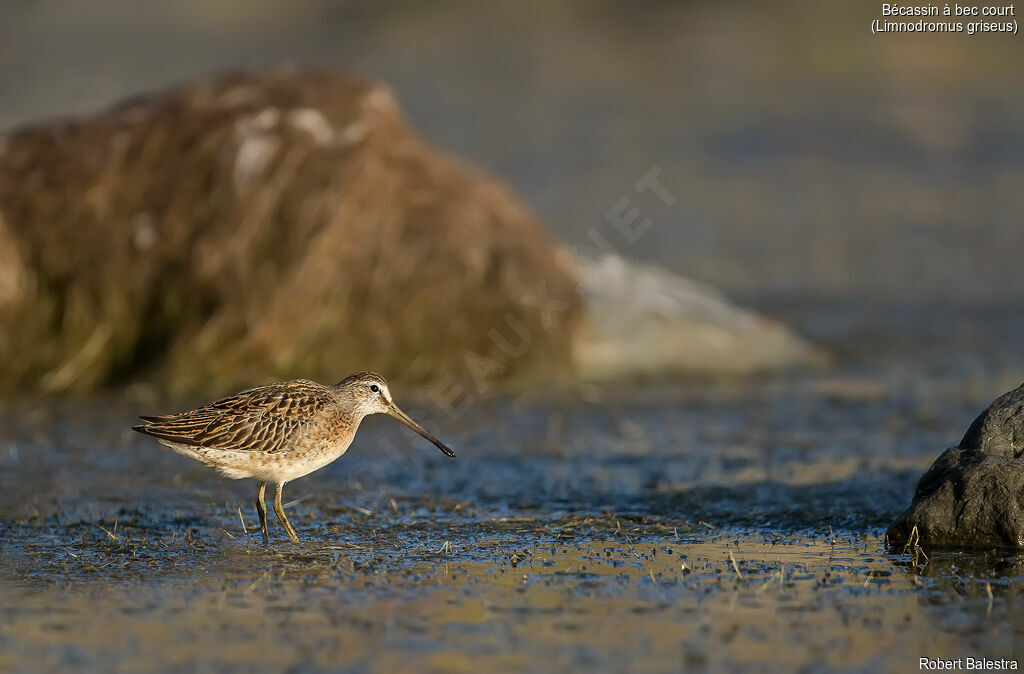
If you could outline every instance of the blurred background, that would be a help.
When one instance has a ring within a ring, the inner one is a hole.
[[[217,621],[225,587],[261,587],[268,568],[289,570],[284,594],[244,595],[268,616],[306,601],[307,581],[324,594],[314,628],[277,631],[282,659],[302,664],[305,647],[364,632],[372,637],[351,645],[364,664],[386,652],[404,658],[462,648],[478,659],[443,661],[438,670],[500,668],[540,637],[534,656],[579,667],[648,657],[667,672],[678,669],[681,651],[727,672],[734,653],[746,653],[748,664],[778,671],[860,667],[864,672],[915,666],[918,654],[1023,653],[1024,631],[1006,628],[1020,563],[981,563],[998,599],[960,578],[960,558],[928,575],[882,552],[884,529],[909,502],[919,476],[992,399],[1024,380],[1024,49],[1013,35],[870,34],[881,2],[519,1],[180,0],[163,4],[106,0],[0,0],[0,133],[57,117],[94,113],[124,98],[227,69],[310,63],[362,74],[390,85],[411,125],[430,142],[508,183],[562,244],[588,246],[597,230],[623,254],[722,289],[728,296],[784,323],[834,356],[832,367],[714,382],[675,381],[659,387],[605,387],[598,396],[481,399],[458,421],[438,415],[437,433],[460,453],[443,471],[390,426],[369,424],[351,455],[302,481],[307,492],[289,506],[307,539],[340,542],[361,567],[435,580],[437,549],[450,538],[458,552],[449,561],[463,574],[444,603],[422,588],[337,584],[338,552],[310,547],[300,567],[252,552],[238,526],[251,486],[230,483],[131,435],[126,426],[138,409],[85,401],[7,407],[0,420],[0,466],[17,486],[0,494],[10,561],[31,584],[86,583],[98,567],[110,578],[176,579],[197,563],[210,570],[209,613]],[[662,575],[636,561],[634,542],[682,546],[719,535],[686,581],[674,557]],[[508,552],[541,547],[567,569],[535,613],[512,585],[553,577]],[[614,543],[624,560],[606,576],[592,556],[566,562],[554,548],[577,535]],[[633,243],[617,237],[607,214],[625,196],[654,224]],[[30,655],[47,651],[52,636],[32,605],[8,640]],[[152,553],[167,576],[128,560],[131,541],[182,541],[185,530],[205,544]],[[124,663],[117,632],[59,661]],[[767,540],[799,551],[755,569],[743,562],[748,543]],[[769,591],[737,600],[727,554]],[[655,167],[673,203],[634,191],[637,181]],[[802,568],[805,599],[793,602],[781,583],[786,568]],[[611,513],[607,529],[575,531],[563,518]],[[363,624],[348,624],[323,606],[371,606]],[[405,624],[404,615],[428,614],[430,606],[455,606],[436,623]],[[264,656],[244,630],[234,634],[240,660]],[[137,607],[148,595],[115,589],[111,606]],[[94,607],[83,590],[74,621],[91,625]],[[617,537],[622,513],[636,517],[627,544]],[[805,538],[818,541],[820,558],[803,557]],[[643,639],[655,634],[666,649],[650,655]],[[164,599],[140,612],[166,620]],[[173,626],[185,644],[195,627],[183,620]],[[574,600],[585,627],[572,629]],[[165,648],[163,627],[148,647]],[[65,602],[63,590],[39,601]],[[123,538],[107,540],[116,520]],[[615,580],[625,566],[636,578]]]
[[[648,208],[657,225],[622,253],[655,261],[761,306],[778,305],[805,331],[827,339],[829,329],[796,310],[807,301],[856,302],[881,313],[898,304],[902,311],[1019,304],[1024,292],[1017,256],[1023,242],[1024,98],[1020,42],[1004,35],[870,35],[878,3],[730,2],[433,2],[306,0],[199,1],[149,3],[6,0],[0,34],[0,129],[48,118],[95,111],[119,99],[226,68],[268,66],[285,61],[329,65],[389,82],[414,127],[439,146],[469,160],[511,184],[565,243],[586,243],[586,234],[649,168],[657,165],[677,201],[670,209]],[[958,313],[943,313],[944,330],[960,332]],[[855,313],[845,320],[868,321]]]
[[[958,348],[931,356],[935,368],[1024,370],[1014,346],[1024,334],[1019,319],[1024,289],[1018,254],[1024,243],[1024,114],[1021,43],[1005,35],[869,34],[877,3],[850,2],[811,7],[804,3],[608,2],[361,2],[328,0],[146,3],[6,0],[0,34],[0,129],[57,116],[94,112],[124,97],[224,69],[294,62],[338,67],[391,84],[412,125],[436,145],[477,164],[511,185],[565,244],[587,244],[590,229],[608,230],[605,214],[653,166],[677,201],[669,208],[655,201],[637,203],[655,223],[637,242],[618,246],[622,255],[649,260],[724,289],[734,297],[787,321],[798,331],[844,355],[875,363],[880,350],[920,359],[942,345]]]

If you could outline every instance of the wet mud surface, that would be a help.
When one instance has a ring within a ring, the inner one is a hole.
[[[421,400],[432,430],[459,453],[452,462],[387,420],[367,420],[346,457],[286,488],[287,510],[304,543],[294,547],[271,517],[271,546],[264,549],[255,531],[255,483],[228,481],[128,430],[136,415],[185,408],[140,390],[118,399],[0,402],[0,672],[645,671],[918,671],[918,658],[1024,658],[1021,557],[1006,551],[886,550],[884,528],[908,505],[918,477],[994,398],[1024,381],[1019,159],[1023,136],[1012,41],[865,40],[876,5],[810,14],[802,3],[773,6],[655,2],[643,11],[524,13],[512,2],[481,38],[479,18],[457,3],[440,12],[396,12],[390,4],[343,12],[325,1],[316,15],[279,2],[253,2],[252,19],[235,26],[215,3],[166,3],[162,6],[22,2],[11,12],[10,53],[0,70],[20,85],[0,94],[0,126],[95,109],[127,95],[226,67],[298,59],[367,73],[392,83],[413,123],[427,138],[510,181],[567,245],[587,244],[592,227],[609,235],[625,256],[651,260],[721,288],[831,350],[837,367],[825,372],[716,384],[666,383],[482,401],[454,420]],[[627,195],[658,225],[628,246],[607,226],[607,210]],[[636,179],[657,164],[677,201],[671,210],[633,193]],[[147,49],[120,50],[127,27]],[[417,405],[396,390],[406,412]]]
[[[605,668],[636,671],[727,670],[737,667],[778,671],[843,669],[911,668],[919,653],[951,658],[966,653],[1011,654],[1016,596],[1011,578],[1024,571],[1017,560],[988,556],[981,578],[963,578],[964,567],[979,563],[953,554],[915,563],[911,555],[886,556],[874,535],[785,536],[753,534],[749,531],[687,532],[612,517],[543,521],[527,519],[441,525],[442,513],[430,525],[402,524],[404,518],[372,517],[333,540],[267,551],[251,540],[144,534],[130,528],[105,541],[88,531],[51,563],[60,582],[10,591],[14,603],[3,608],[5,665],[32,662],[34,667],[64,672],[70,666],[121,671],[332,671],[502,671]]]
[[[286,508],[304,543],[292,546],[271,513],[271,546],[264,548],[257,532],[254,482],[228,480],[127,430],[135,413],[172,410],[185,404],[123,399],[8,402],[0,413],[0,570],[5,600],[0,607],[0,671],[34,671],[536,671],[540,670],[733,671],[917,670],[918,657],[1021,658],[1024,635],[1020,591],[1024,559],[1010,551],[886,549],[883,530],[907,504],[920,473],[1021,370],[1011,354],[968,366],[954,359],[921,360],[916,368],[856,357],[858,366],[736,383],[650,383],[478,401],[459,419],[448,419],[426,400],[405,405],[459,453],[452,461],[387,419],[368,419],[346,457],[286,487]]]

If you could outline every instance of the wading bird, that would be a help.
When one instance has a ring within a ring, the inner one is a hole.
[[[193,410],[171,415],[138,417],[145,423],[132,427],[136,431],[151,436],[176,452],[200,461],[232,479],[251,478],[259,481],[257,507],[264,544],[269,542],[265,497],[266,482],[275,483],[274,511],[294,544],[300,542],[282,507],[282,493],[285,483],[319,469],[343,455],[351,443],[362,419],[367,415],[381,413],[392,416],[434,444],[449,457],[456,456],[451,450],[396,406],[384,378],[374,372],[362,372],[349,376],[332,387],[305,380],[293,380],[252,388]]]

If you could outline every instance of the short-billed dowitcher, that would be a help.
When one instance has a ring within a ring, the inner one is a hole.
[[[276,484],[274,510],[293,543],[300,542],[283,509],[282,493],[285,483],[317,470],[343,455],[352,441],[362,419],[367,415],[381,413],[392,416],[434,444],[449,457],[456,456],[451,450],[397,407],[384,378],[374,372],[362,372],[350,376],[332,387],[305,380],[293,380],[252,388],[193,410],[173,415],[139,417],[146,423],[132,427],[136,431],[157,438],[163,445],[212,467],[231,479],[252,478],[260,481],[257,504],[264,544],[268,543],[265,491],[267,481]]]

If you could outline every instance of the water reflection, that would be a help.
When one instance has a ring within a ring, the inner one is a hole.
[[[672,672],[683,664],[714,669],[753,667],[778,671],[804,667],[905,668],[916,664],[916,656],[957,657],[972,651],[996,658],[1012,656],[1016,580],[1021,577],[1022,561],[1013,555],[934,554],[914,567],[911,555],[888,555],[880,538],[842,532],[790,535],[748,529],[721,531],[680,528],[680,522],[625,519],[609,514],[555,518],[465,518],[447,511],[370,516],[319,543],[266,550],[236,529],[201,534],[130,526],[117,532],[69,526],[77,535],[60,535],[60,527],[15,527],[8,537],[7,569],[20,579],[4,604],[0,632],[6,658],[64,664],[74,661],[104,669],[153,670],[166,663],[244,668],[370,666],[375,671],[416,669],[463,671],[508,667],[562,666],[574,670],[594,665]],[[946,637],[933,639],[935,627]]]

